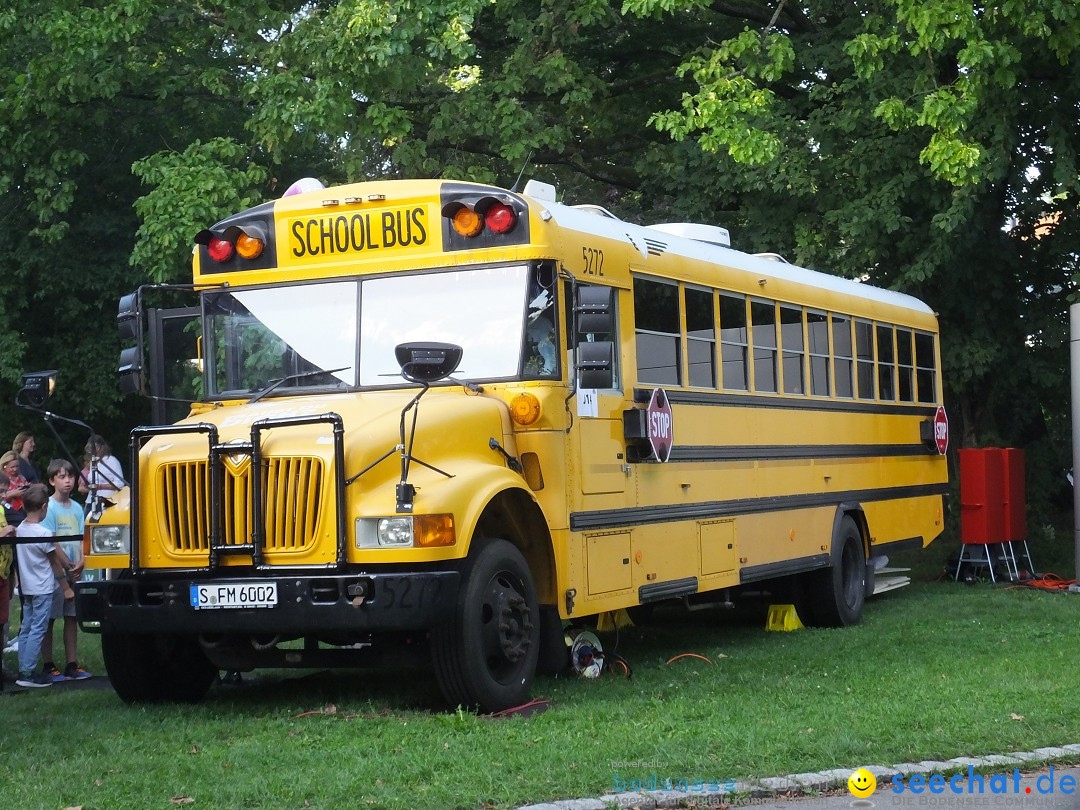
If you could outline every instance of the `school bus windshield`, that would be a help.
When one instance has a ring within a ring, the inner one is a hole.
[[[456,379],[469,381],[553,377],[558,374],[555,334],[555,287],[551,274],[524,263],[472,269],[431,272],[353,280],[209,292],[203,295],[207,329],[210,396],[251,395],[274,385],[276,392],[386,386],[401,383],[394,347],[408,341],[437,341],[462,345],[465,354]]]

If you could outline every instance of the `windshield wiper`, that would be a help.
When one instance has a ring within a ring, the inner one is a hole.
[[[248,404],[256,402],[273,391],[281,385],[287,382],[343,371],[353,368],[349,366],[333,369],[312,371],[293,374],[274,380],[248,400]]]

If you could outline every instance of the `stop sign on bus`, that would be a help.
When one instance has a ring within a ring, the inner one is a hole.
[[[647,436],[655,459],[660,462],[668,462],[673,442],[673,421],[670,403],[663,389],[656,387],[653,391],[646,409]]]
[[[949,427],[946,413],[943,406],[938,406],[933,421],[934,438],[937,450],[940,455],[945,455],[947,451],[949,440]]]

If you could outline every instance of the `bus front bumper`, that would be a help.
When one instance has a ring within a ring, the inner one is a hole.
[[[174,633],[272,633],[301,635],[334,631],[369,632],[424,629],[433,627],[453,611],[460,583],[457,571],[422,572],[333,575],[256,575],[249,578],[193,578],[171,573],[167,576],[144,575],[76,584],[76,615],[81,628],[89,632]],[[258,601],[257,607],[242,604],[245,599]]]

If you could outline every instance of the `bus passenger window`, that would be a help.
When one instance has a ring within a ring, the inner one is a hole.
[[[933,335],[916,332],[915,337],[916,368],[918,401],[922,403],[933,403],[937,401],[936,392],[936,377],[935,370],[936,366]]]
[[[778,391],[777,380],[777,346],[776,323],[776,305],[770,301],[751,301],[751,332],[754,349],[754,372],[753,383],[755,391],[774,392]]]
[[[807,331],[810,357],[811,393],[815,396],[831,396],[829,369],[830,361],[827,315],[820,312],[807,311]]]
[[[883,400],[896,400],[893,336],[893,327],[879,324],[876,328],[877,338],[878,378],[879,398]]]
[[[720,324],[722,367],[722,384],[725,389],[748,391],[747,353],[748,341],[746,307],[745,298],[720,294]]]
[[[912,345],[912,334],[910,330],[897,328],[896,332],[897,350],[897,362],[899,374],[899,401],[910,402],[915,402],[914,379],[914,363]]]
[[[634,308],[636,328],[636,351],[639,382],[663,385],[681,385],[681,332],[679,306],[679,290],[678,285],[634,278]]]
[[[832,315],[833,348],[836,397],[853,398],[853,366],[852,355],[851,322],[849,318]]]
[[[803,318],[801,309],[781,305],[780,309],[783,385],[785,393],[794,394],[805,394],[805,349],[803,329]]]
[[[715,346],[716,340],[713,293],[709,291],[687,287],[685,293],[688,369],[690,386],[716,388]]]
[[[874,360],[872,323],[858,319],[855,323],[856,347],[856,363],[857,395],[859,399],[874,399]]]

